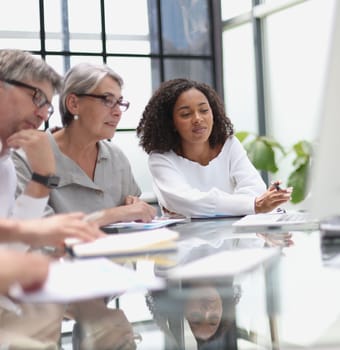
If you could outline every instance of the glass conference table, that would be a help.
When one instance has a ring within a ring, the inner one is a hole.
[[[212,220],[198,220],[174,225],[168,228],[179,232],[178,248],[176,252],[153,256],[144,256],[132,261],[131,257],[118,261],[134,269],[164,278],[166,287],[129,296],[129,292],[105,300],[107,306],[100,300],[89,301],[93,309],[88,316],[74,324],[73,345],[62,345],[64,350],[73,349],[227,349],[340,349],[340,252],[335,245],[322,245],[319,231],[274,233],[270,232],[234,234],[231,225],[234,219],[216,219]],[[138,321],[130,319],[131,310],[136,314],[143,310],[150,316]]]

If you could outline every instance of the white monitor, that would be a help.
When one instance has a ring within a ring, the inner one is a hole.
[[[311,198],[308,206],[313,216],[321,220],[334,215],[340,215],[340,1],[336,1],[334,11],[333,24],[329,48],[328,64],[322,93],[323,95],[320,106],[319,125],[319,138],[315,150],[315,156],[312,163],[312,167],[310,177]]]

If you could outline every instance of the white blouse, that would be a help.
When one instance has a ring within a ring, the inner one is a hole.
[[[251,163],[242,145],[236,137],[229,137],[223,146],[218,156],[205,166],[182,157],[172,151],[164,153],[152,152],[149,157],[149,166],[153,179],[153,186],[160,205],[170,211],[187,216],[242,215],[254,213],[254,204],[255,198],[266,191],[266,186],[259,173]]]

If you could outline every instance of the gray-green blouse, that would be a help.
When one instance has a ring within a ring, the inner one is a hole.
[[[80,211],[87,213],[124,204],[124,200],[127,195],[140,196],[141,191],[134,178],[131,169],[128,159],[118,147],[109,141],[99,141],[99,152],[93,182],[74,161],[61,152],[51,133],[48,132],[51,145],[56,158],[57,169],[56,173],[60,178],[60,182],[58,188],[51,191],[49,200],[44,215],[49,215],[53,213],[62,213],[76,211]],[[26,184],[31,178],[32,173],[26,158],[25,153],[21,150],[13,152],[13,159],[16,169],[18,179],[17,196],[22,192]]]

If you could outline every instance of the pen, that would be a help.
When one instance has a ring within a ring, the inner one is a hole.
[[[277,191],[281,190],[281,188],[279,184],[275,182],[274,184],[273,182],[273,184]]]

